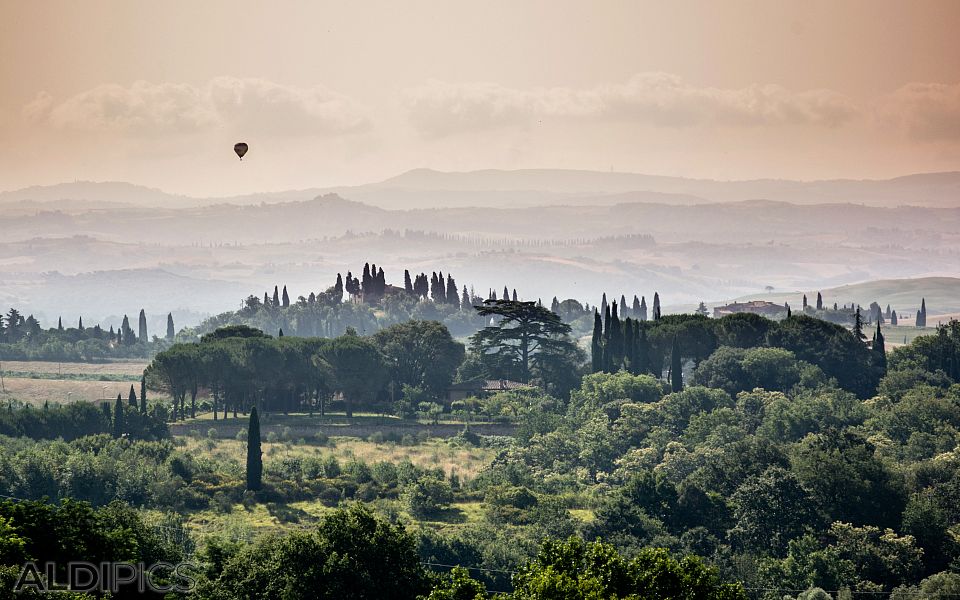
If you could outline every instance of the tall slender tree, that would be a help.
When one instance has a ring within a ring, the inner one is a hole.
[[[925,298],[922,298],[921,306],[916,316],[915,323],[915,327],[926,327],[927,318],[927,314],[925,302]]]
[[[135,389],[133,384],[131,384],[128,396],[128,404],[135,412],[138,408],[138,400]]]
[[[149,340],[147,326],[147,321],[144,309],[141,309],[139,314],[138,331],[138,339],[141,343],[145,343]]]
[[[624,357],[624,338],[618,311],[618,304],[615,300],[611,305],[611,313],[609,343],[608,349],[610,358],[608,367],[610,372],[616,372],[620,370],[623,365]]]
[[[262,476],[263,468],[259,418],[256,406],[253,406],[250,411],[248,427],[247,442],[246,477],[246,489],[250,491],[257,491],[261,489],[262,485]]]
[[[816,310],[820,311],[823,310],[823,305],[822,294],[818,291],[817,295],[816,306]]]
[[[682,366],[681,352],[678,337],[674,335],[671,357],[670,379],[672,392],[679,392],[683,389]]]
[[[890,322],[891,326],[897,326],[898,322],[898,319],[897,314],[895,310],[892,310],[891,313]]]
[[[454,278],[448,273],[447,277],[446,290],[446,302],[449,304],[454,305],[458,304],[458,298],[457,287]]]
[[[861,312],[859,305],[858,305],[854,313],[854,318],[853,333],[857,340],[862,341],[866,341],[866,336],[863,331],[863,322]]]
[[[285,308],[290,306],[290,300],[287,289],[286,285],[284,285],[282,291],[282,306]]]
[[[147,414],[147,401],[146,380],[145,375],[142,374],[140,384],[140,410],[141,414]]]
[[[119,438],[122,436],[124,428],[123,401],[122,396],[123,395],[118,393],[113,412],[113,438]]]
[[[886,374],[887,361],[885,347],[885,340],[881,330],[881,325],[878,321],[876,330],[873,337],[872,350],[873,350],[874,362],[880,372],[881,376]]]
[[[653,321],[659,321],[661,317],[661,313],[660,300],[658,293],[659,292],[655,292],[653,302]]]
[[[595,308],[594,315],[594,323],[591,346],[592,372],[596,373],[603,370],[603,334],[602,319],[599,313]]]
[[[652,372],[649,350],[649,345],[646,333],[646,327],[641,325],[639,321],[635,321],[634,324],[637,330],[635,334],[636,347],[636,361],[635,374],[643,374]],[[659,373],[654,374],[659,377]]]
[[[79,318],[78,326],[78,330],[81,332],[84,332],[84,327],[82,317],[81,315]]]
[[[280,306],[280,299],[279,290],[278,286],[275,285],[275,286],[272,299],[272,304],[275,308],[276,307]]]
[[[647,321],[647,305],[645,300],[645,296],[642,296],[641,299],[639,313],[638,318],[642,321]]]
[[[125,345],[132,345],[136,343],[136,339],[132,329],[131,329],[128,317],[124,314],[121,327],[121,338],[120,342]]]
[[[407,293],[412,294],[414,293],[414,290],[409,270],[405,269],[404,272],[404,288]]]
[[[62,317],[58,317],[58,331],[61,331],[61,333],[64,329],[62,323]]]
[[[168,313],[166,331],[166,340],[173,340],[175,336],[175,328],[172,313]]]

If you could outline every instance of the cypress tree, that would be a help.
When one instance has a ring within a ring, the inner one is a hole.
[[[276,307],[280,306],[280,302],[279,289],[277,285],[275,285],[275,286],[272,299],[272,304],[275,308]]]
[[[467,290],[467,288],[464,284],[461,299],[461,308],[465,310],[471,306],[471,300]]]
[[[649,373],[651,369],[649,354],[649,348],[645,326],[641,326],[639,322],[635,321],[635,325],[637,329],[635,336],[636,344],[636,359],[637,363],[636,370],[637,374]]]
[[[647,305],[645,300],[645,296],[642,296],[641,298],[639,314],[639,318],[642,322],[647,320]]]
[[[266,291],[264,292],[263,305],[265,307],[269,307],[271,302],[267,292]]]
[[[128,396],[128,403],[135,411],[138,407],[138,400],[135,389],[133,384],[131,384]]]
[[[858,305],[854,314],[854,320],[853,333],[858,341],[864,341],[866,337],[863,332],[863,324],[860,307]]]
[[[881,326],[878,321],[875,334],[874,334],[872,347],[875,363],[883,376],[886,372],[887,362],[885,348],[885,340],[881,330]]]
[[[412,294],[414,291],[412,281],[410,275],[409,270],[405,269],[404,272],[404,288],[407,293]]]
[[[613,302],[611,306],[611,314],[609,344],[610,363],[609,366],[610,372],[616,372],[620,370],[623,365],[624,359],[624,338],[620,320],[618,314],[618,306],[617,302]]]
[[[249,419],[247,442],[246,479],[246,489],[252,491],[257,491],[261,489],[262,483],[262,470],[263,470],[259,419],[256,406],[251,408]]]
[[[593,373],[599,372],[603,370],[603,336],[602,319],[599,312],[595,308],[594,315],[594,323],[591,347],[592,369]]]
[[[344,289],[344,284],[343,279],[340,273],[338,272],[336,282],[334,287],[335,299],[336,302],[340,302],[342,300]]]
[[[58,331],[61,331],[61,333],[64,329],[62,323],[62,317],[58,317]]]
[[[510,298],[509,291],[507,287],[508,286],[504,286],[502,299],[505,300],[509,300]]]
[[[661,312],[660,301],[659,297],[658,292],[655,292],[653,302],[653,321],[659,321],[661,317]]]
[[[624,366],[627,371],[631,373],[635,373],[636,364],[636,346],[634,334],[635,334],[635,324],[632,318],[627,317],[622,324],[623,334],[624,360]]]
[[[558,297],[554,296],[551,303],[551,312],[554,312],[555,314],[559,314],[559,304]]]
[[[141,309],[139,314],[138,321],[138,340],[143,343],[146,343],[149,339],[147,327],[147,322],[144,309]]]
[[[78,330],[81,332],[85,331],[84,330],[83,322],[82,320],[82,316],[80,316],[79,319],[78,326]]]
[[[921,307],[917,314],[915,321],[915,327],[926,327],[926,313],[925,298],[922,299]]]
[[[634,319],[640,318],[641,306],[640,302],[637,296],[635,294],[633,298],[632,309],[632,315]],[[644,309],[645,312],[645,306]]]
[[[122,335],[121,342],[126,345],[132,345],[136,343],[136,339],[130,326],[128,317],[125,314],[122,322],[121,329]]]
[[[605,315],[607,314],[608,304],[606,296],[606,293],[603,293],[601,302],[600,309],[601,314]]]
[[[898,322],[897,312],[894,309],[891,313],[890,322],[891,326],[897,326]]]
[[[680,351],[680,345],[677,336],[674,336],[673,345],[671,355],[671,365],[670,374],[671,388],[672,392],[679,392],[683,390],[682,367],[682,361]]]
[[[823,310],[823,303],[822,296],[820,292],[817,293],[816,308],[818,311]]]
[[[611,344],[610,334],[611,332],[611,315],[610,306],[607,304],[603,317],[603,372],[610,372],[612,367]]]
[[[114,407],[113,424],[113,438],[120,438],[122,435],[124,427],[122,394],[118,394]]]
[[[808,302],[806,294],[804,294],[802,298],[802,309],[805,313],[808,306]]]
[[[285,308],[290,306],[290,299],[288,293],[287,288],[284,284],[282,291],[282,306]]]
[[[145,375],[142,375],[140,385],[140,410],[141,414],[147,414],[147,396]]]
[[[626,318],[628,314],[628,307],[625,296],[622,294],[620,299],[619,310],[622,317]]]
[[[174,321],[172,315],[172,313],[168,313],[166,331],[166,340],[173,340],[175,336],[175,332]]]
[[[446,302],[452,305],[458,304],[458,297],[456,285],[455,281],[448,272],[447,278],[446,297]]]
[[[278,338],[282,338],[284,336],[282,326],[280,329],[279,327]]]

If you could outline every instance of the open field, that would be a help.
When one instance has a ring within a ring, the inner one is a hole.
[[[147,362],[134,360],[103,363],[88,363],[33,361],[2,361],[3,388],[0,392],[0,400],[12,399],[39,406],[45,402],[62,403],[79,401],[98,402],[102,399],[115,399],[118,393],[126,397],[132,384],[139,395],[139,378],[146,366]]]
[[[45,402],[65,404],[69,402],[98,402],[103,398],[110,400],[115,399],[118,393],[126,398],[132,383],[139,394],[139,384],[129,381],[66,380],[25,378],[17,377],[12,378],[4,377],[4,391],[0,391],[0,401],[17,400],[38,406]]]
[[[454,437],[464,429],[466,425],[463,421],[442,421],[435,424],[401,419],[396,417],[356,413],[352,419],[347,419],[344,414],[329,414],[322,418],[317,415],[311,416],[301,413],[293,413],[286,415],[275,413],[261,413],[261,430],[265,440],[272,432],[287,439],[310,438],[319,431],[331,437],[339,436],[365,438],[374,434],[424,436],[440,438]],[[226,419],[213,420],[211,412],[206,412],[186,421],[170,424],[171,433],[175,435],[188,435],[194,430],[206,435],[210,428],[216,429],[215,438],[233,439],[239,431],[246,431],[247,417],[241,414],[238,419],[231,415]],[[483,423],[471,422],[469,426],[476,433],[486,435],[513,435],[516,426],[508,423]]]
[[[409,461],[417,466],[425,468],[441,468],[448,477],[453,471],[463,480],[472,479],[494,459],[496,450],[457,445],[436,437],[417,441],[414,445],[406,446],[390,442],[377,443],[354,437],[331,437],[325,446],[315,444],[308,438],[302,443],[295,441],[264,441],[262,445],[265,467],[269,470],[269,463],[274,460],[314,457],[322,458],[332,455],[342,464],[355,460],[361,460],[369,464],[383,461],[394,463]],[[185,449],[190,453],[197,456],[206,454],[241,465],[246,461],[245,441],[233,439],[213,439],[206,437],[183,436],[179,438],[185,441]],[[206,436],[208,431],[200,431],[201,436]]]
[[[407,461],[424,468],[441,468],[448,478],[453,472],[464,481],[475,478],[496,456],[496,450],[461,445],[439,438],[419,439],[414,445],[406,446],[394,443],[378,443],[354,437],[331,437],[323,446],[310,439],[299,442],[263,442],[264,466],[269,473],[272,462],[294,459],[335,457],[343,467],[355,459],[371,464],[383,461],[396,464]],[[232,505],[227,511],[214,508],[190,512],[186,516],[186,526],[195,537],[218,535],[229,539],[249,540],[269,531],[310,526],[332,508],[318,499],[295,501],[288,504],[272,502]],[[436,529],[446,529],[480,522],[483,518],[481,503],[476,501],[455,503],[432,520],[417,520],[407,513],[399,500],[380,499],[373,503],[376,510],[402,518],[406,522]],[[206,432],[199,436],[195,434],[177,436],[186,452],[199,458],[210,458],[241,475],[246,455],[245,441],[233,439],[206,438]]]
[[[7,372],[24,372],[100,376],[140,376],[148,365],[147,361],[133,360],[101,363],[52,362],[48,361],[2,361],[2,371]]]

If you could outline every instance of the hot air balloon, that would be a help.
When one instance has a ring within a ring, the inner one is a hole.
[[[234,145],[234,150],[241,161],[244,156],[248,150],[248,145],[243,142],[239,142]]]

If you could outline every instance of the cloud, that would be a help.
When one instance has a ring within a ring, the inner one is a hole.
[[[323,133],[336,134],[357,131],[367,127],[368,122],[359,106],[347,97],[319,86],[308,87],[288,86],[261,79],[218,77],[203,86],[193,86],[188,84],[136,82],[129,86],[110,84],[101,85],[56,103],[50,95],[43,92],[23,108],[23,115],[31,124],[45,123],[57,128],[98,132],[111,131],[135,134],[188,133],[218,127],[227,127],[254,133],[296,134],[303,133]]]
[[[899,88],[880,102],[877,109],[877,115],[881,123],[894,125],[911,138],[926,141],[960,141],[960,84],[924,83],[910,83]]]
[[[548,117],[634,121],[666,127],[686,127],[703,124],[746,125],[796,124],[836,127],[858,116],[858,108],[850,98],[829,90],[792,91],[772,84],[733,89],[694,86],[673,75],[662,73],[642,73],[625,82],[580,89],[562,87],[521,90],[490,83],[467,83],[459,84],[431,81],[424,85],[406,90],[404,100],[413,124],[425,135],[442,136],[461,131],[480,130],[530,123],[539,118]]]

